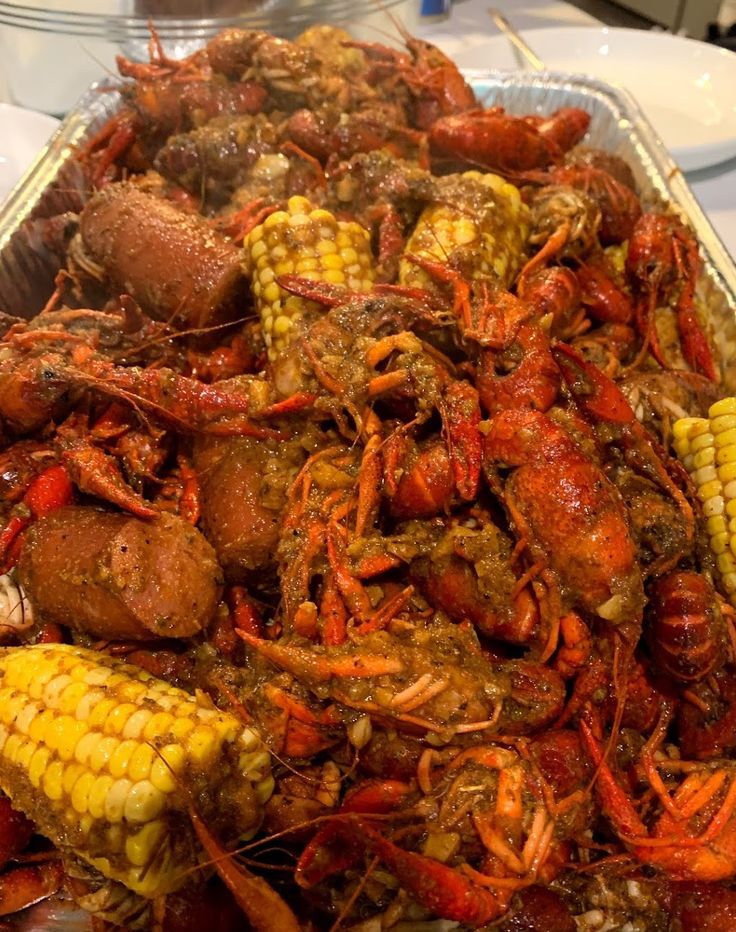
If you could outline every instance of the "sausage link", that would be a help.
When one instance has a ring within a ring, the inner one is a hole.
[[[27,533],[18,566],[20,578],[37,616],[100,638],[115,640],[161,637],[189,637],[200,631],[213,616],[219,599],[221,572],[213,549],[199,531],[178,517],[164,514],[150,522],[126,514],[103,512],[88,506],[66,506],[35,522]]]
[[[199,328],[229,321],[241,316],[248,301],[248,285],[241,268],[242,253],[229,241],[214,231],[203,217],[181,211],[173,205],[130,184],[109,184],[91,198],[80,215],[80,230],[85,248],[117,288],[129,294],[151,315],[163,320],[175,319],[181,326]]]

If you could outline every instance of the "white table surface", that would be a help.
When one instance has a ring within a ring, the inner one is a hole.
[[[398,32],[395,20],[399,20],[411,33],[433,42],[450,56],[470,46],[482,46],[485,37],[497,34],[497,30],[487,12],[492,0],[457,0],[452,4],[449,17],[439,21],[422,21],[418,14],[420,0],[405,0],[387,12],[377,12],[362,20],[358,31],[362,38],[384,41]],[[687,178],[696,197],[731,255],[736,257],[736,158],[719,165],[688,174]],[[522,31],[554,26],[599,26],[599,21],[568,3],[537,0],[496,0],[495,5]],[[8,99],[7,87],[0,68],[0,101]],[[487,67],[494,67],[493,60],[488,60]]]

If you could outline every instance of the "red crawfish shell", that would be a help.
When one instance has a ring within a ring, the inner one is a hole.
[[[682,683],[692,683],[703,679],[720,666],[724,658],[723,622],[716,594],[710,582],[701,574],[691,571],[671,572],[655,582],[651,592],[649,612],[649,642],[655,662],[664,671]]]

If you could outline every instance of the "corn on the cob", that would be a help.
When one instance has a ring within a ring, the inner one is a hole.
[[[184,883],[187,869],[197,864],[198,847],[187,812],[190,801],[210,824],[230,829],[231,838],[254,831],[259,824],[263,803],[271,791],[270,757],[258,734],[235,718],[133,666],[84,648],[54,644],[5,649],[0,652],[0,789],[61,848],[71,849],[106,876],[149,898],[170,891]]]
[[[683,418],[675,422],[673,429],[675,450],[692,478],[702,505],[711,546],[724,588],[732,605],[736,606],[736,398],[730,397],[718,401],[709,409],[708,418]]]
[[[362,292],[371,291],[374,275],[369,232],[357,223],[339,221],[329,211],[315,207],[303,196],[294,196],[289,199],[286,210],[273,213],[245,237],[246,263],[270,358],[274,359],[289,343],[293,326],[303,315],[307,303],[301,297],[288,294],[277,284],[276,277],[292,272],[308,279],[345,286],[347,290]]]
[[[407,253],[448,265],[459,271],[469,280],[483,276],[496,277],[505,287],[511,284],[524,260],[524,249],[529,231],[529,212],[517,188],[497,175],[470,171],[458,176],[441,180],[443,198],[425,207],[407,244]],[[425,288],[432,284],[428,273],[409,260],[405,259],[400,262],[399,281],[406,286]]]

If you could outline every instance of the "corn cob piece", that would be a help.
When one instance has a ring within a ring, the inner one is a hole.
[[[516,187],[495,174],[468,171],[459,176],[448,176],[440,182],[442,198],[424,209],[407,244],[406,252],[428,260],[447,264],[461,272],[469,280],[484,276],[496,277],[506,288],[512,283],[525,258],[524,250],[529,232],[529,211]],[[432,284],[431,275],[410,260],[404,259],[400,262],[399,282],[409,287],[427,288]]]
[[[724,588],[732,605],[736,606],[736,398],[725,398],[711,406],[708,418],[682,418],[673,424],[674,444],[677,454],[693,480],[702,506],[711,547]]]
[[[295,323],[302,317],[308,303],[299,296],[289,294],[278,285],[276,278],[291,272],[311,280],[345,286],[346,290],[364,292],[372,290],[374,272],[369,232],[356,222],[339,221],[329,211],[315,207],[303,196],[293,196],[288,201],[286,210],[273,213],[245,237],[246,264],[251,280],[251,287],[260,316],[269,356],[272,360],[289,345]]]
[[[0,650],[0,788],[60,849],[70,849],[110,879],[117,880],[143,896],[151,897],[172,891],[186,881],[187,869],[197,865],[199,848],[188,816],[187,803],[191,801],[208,824],[230,832],[230,838],[254,832],[260,821],[263,803],[272,790],[269,754],[257,733],[233,716],[137,668],[94,651],[57,643]]]

